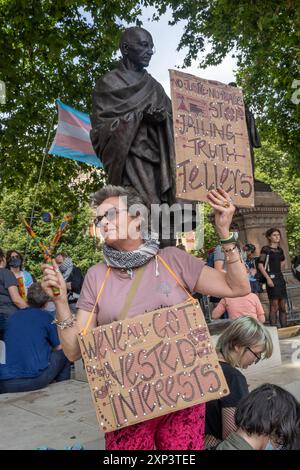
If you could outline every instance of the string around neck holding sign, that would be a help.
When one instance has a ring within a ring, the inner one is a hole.
[[[94,305],[86,323],[85,327],[81,330],[80,335],[85,337],[88,332],[88,329],[95,311],[97,305],[103,292],[106,283],[111,272],[111,267],[108,267],[103,281],[97,295]],[[161,262],[168,271],[173,277],[182,289],[186,292],[187,296],[186,302],[190,302],[194,304],[198,304],[198,302],[184,286],[177,276],[174,272],[163,259],[161,256],[157,255],[156,254],[155,258],[160,260]]]

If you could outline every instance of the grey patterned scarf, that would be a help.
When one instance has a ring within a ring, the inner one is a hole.
[[[115,249],[111,247],[104,243],[103,249],[103,253],[106,264],[114,268],[126,269],[131,276],[132,269],[141,266],[145,264],[152,258],[156,255],[159,249],[159,241],[155,239],[147,239],[137,250],[131,251],[120,251]]]

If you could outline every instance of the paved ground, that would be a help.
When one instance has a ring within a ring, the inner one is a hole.
[[[100,434],[88,384],[84,382],[72,380],[53,384],[46,388],[38,391],[13,394],[6,394],[0,395],[0,425],[1,429],[0,450],[7,449],[29,450],[44,446],[60,449],[76,443],[82,444],[85,449],[95,450],[104,449],[104,435]]]
[[[95,450],[104,449],[104,436],[99,430],[88,383],[76,380],[71,380],[51,385],[39,391],[14,394],[0,394],[0,449],[23,450],[33,449],[44,446],[60,449],[76,443],[82,444],[85,449]],[[282,365],[277,365],[267,370],[263,369],[254,373],[245,373],[251,389],[265,382],[277,383],[290,391],[300,400],[300,336],[280,341]],[[290,361],[294,352],[294,362]]]

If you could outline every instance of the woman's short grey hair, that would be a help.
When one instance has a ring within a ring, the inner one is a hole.
[[[107,185],[91,195],[91,199],[93,207],[97,207],[103,203],[107,199],[113,197],[127,197],[127,207],[130,208],[130,206],[137,204],[146,205],[143,199],[133,187],[128,186],[126,187],[110,185]]]
[[[245,349],[248,347],[263,346],[263,358],[267,358],[271,357],[273,350],[273,343],[269,332],[266,327],[265,328],[261,322],[252,317],[245,316],[234,319],[220,336],[218,339],[216,347],[216,351],[222,354],[225,360],[234,367],[237,366],[235,350],[235,345]]]
[[[97,207],[103,203],[107,199],[112,197],[116,197],[127,198],[127,205],[128,213],[133,216],[137,216],[140,215],[142,220],[142,230],[148,232],[149,228],[149,207],[148,205],[134,188],[130,186],[123,187],[121,186],[108,185],[96,192],[91,195],[91,202],[93,207]]]

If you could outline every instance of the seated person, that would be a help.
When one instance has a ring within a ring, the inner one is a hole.
[[[249,393],[246,378],[239,369],[245,369],[249,366],[271,356],[273,351],[273,344],[268,330],[259,322],[253,318],[249,317],[239,317],[231,322],[219,337],[217,342],[216,349],[220,364],[230,391],[229,395],[223,397],[218,400],[213,400],[206,403],[205,444],[206,448],[214,447],[222,441],[227,438],[230,433],[236,431],[234,419],[236,408],[240,400]]]
[[[226,310],[228,313],[229,319],[233,320],[234,319],[243,316],[247,316],[252,317],[256,319],[262,323],[265,323],[265,316],[263,308],[260,300],[257,295],[253,293],[249,293],[249,294],[242,297],[230,298],[223,298],[217,305],[212,312],[212,319],[217,319],[221,317]]]
[[[300,405],[292,394],[277,385],[269,384],[263,384],[251,392],[249,395],[242,398],[237,407],[235,415],[235,424],[237,428],[236,432],[232,433],[222,442],[216,448],[216,450],[269,450],[282,448],[289,449],[293,447],[296,437],[299,432],[300,418]]]
[[[243,250],[246,256],[245,261],[246,268],[248,273],[249,280],[251,288],[251,292],[256,293],[258,293],[259,289],[258,282],[256,276],[257,276],[256,259],[255,255],[256,247],[255,245],[248,243],[243,247]]]
[[[15,276],[17,280],[19,292],[21,297],[26,301],[28,289],[33,282],[33,278],[29,272],[23,269],[23,257],[19,251],[13,250],[9,250],[6,255],[7,266],[10,270]]]
[[[53,381],[61,381],[70,379],[70,363],[64,354],[59,341],[56,325],[52,324],[53,317],[47,311],[42,309],[48,301],[49,297],[44,291],[39,283],[33,283],[28,290],[28,301],[29,307],[18,311],[10,316],[7,322],[7,326],[4,337],[6,349],[6,364],[0,364],[0,393],[9,393],[29,391],[40,389],[45,387]]]
[[[0,340],[2,340],[4,336],[4,332],[6,328],[7,321],[10,315],[14,313],[18,309],[25,308],[28,306],[25,300],[21,297],[19,293],[17,280],[14,274],[10,270],[6,268],[6,260],[5,255],[2,249],[0,247]]]

